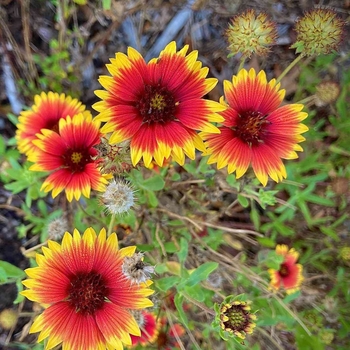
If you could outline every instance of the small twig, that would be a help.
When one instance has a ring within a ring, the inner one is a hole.
[[[285,350],[284,349],[271,335],[262,328],[258,327],[255,329],[262,334],[262,335],[266,337],[275,345],[277,349],[281,350]]]
[[[155,236],[157,240],[157,241],[159,244],[162,251],[163,256],[167,256],[165,248],[159,236],[159,223],[156,224]]]
[[[164,305],[166,313],[167,317],[167,318],[172,329],[176,340],[177,340],[179,347],[180,345],[181,350],[187,350],[184,347],[182,342],[177,332],[171,317],[171,312],[170,314],[169,310],[165,304]]]

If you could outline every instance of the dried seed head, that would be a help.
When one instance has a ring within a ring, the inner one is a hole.
[[[337,49],[344,35],[344,28],[345,22],[337,16],[332,10],[320,9],[313,9],[305,14],[305,15],[296,22],[295,29],[297,36],[296,42],[290,48],[296,48],[296,52],[307,56],[323,54],[327,54]]]
[[[245,57],[249,58],[254,53],[261,56],[266,55],[269,51],[269,47],[275,43],[277,36],[277,30],[274,22],[270,21],[265,13],[261,13],[257,15],[253,9],[251,9],[234,17],[231,21],[231,23],[225,33],[228,40],[229,45],[228,49],[232,52],[227,56],[229,57],[238,53],[242,53]]]
[[[316,106],[320,107],[325,106],[336,101],[340,93],[340,86],[336,82],[326,81],[325,81],[316,86],[316,92],[315,96],[316,96],[315,102]]]
[[[139,284],[148,281],[155,270],[155,267],[143,262],[144,254],[139,252],[130,257],[125,257],[122,267],[122,271],[125,276],[130,280],[132,284]]]
[[[61,240],[65,232],[69,231],[68,223],[67,219],[64,217],[60,217],[51,221],[48,225],[48,239],[50,239],[56,241]]]
[[[124,142],[114,145],[109,145],[107,138],[101,138],[101,143],[95,146],[96,151],[97,149],[97,154],[94,158],[99,165],[101,174],[108,174],[119,175],[130,172],[131,169],[133,168],[130,156],[130,149],[129,142]]]
[[[112,214],[120,214],[125,213],[135,204],[134,197],[134,191],[131,187],[129,183],[128,183],[123,180],[112,180],[106,188],[106,191],[102,194],[100,198],[102,203],[105,205],[107,210]]]

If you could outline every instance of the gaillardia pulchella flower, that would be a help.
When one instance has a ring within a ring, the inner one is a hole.
[[[19,151],[27,156],[31,153],[37,150],[37,147],[31,142],[37,138],[36,134],[41,132],[42,129],[47,129],[58,132],[58,124],[60,119],[68,116],[72,117],[77,114],[82,113],[87,116],[91,115],[90,111],[85,110],[85,106],[80,102],[78,100],[64,94],[60,94],[52,92],[42,92],[41,94],[34,97],[34,104],[30,110],[22,111],[18,119],[20,121],[17,125],[16,138]]]
[[[287,176],[285,168],[281,159],[294,159],[298,157],[296,151],[303,151],[298,143],[306,140],[300,134],[306,132],[308,128],[299,122],[307,117],[307,113],[301,111],[304,105],[298,104],[292,104],[280,106],[285,94],[285,90],[279,90],[280,86],[274,79],[267,83],[265,71],[261,71],[256,75],[255,69],[246,70],[242,68],[237,75],[232,77],[232,82],[224,80],[224,90],[226,103],[222,97],[220,102],[229,108],[220,113],[225,119],[220,128],[221,134],[213,134],[206,132],[200,134],[206,142],[208,148],[204,155],[209,155],[208,164],[217,163],[218,170],[226,166],[229,173],[236,172],[237,179],[245,174],[250,164],[260,182],[266,187],[269,175],[277,183]]]
[[[76,229],[72,234],[66,231],[61,245],[53,241],[48,241],[48,247],[42,247],[43,255],[37,254],[36,259],[38,266],[25,271],[30,278],[22,282],[28,289],[22,292],[24,296],[33,301],[45,305],[45,310],[35,320],[30,330],[31,333],[40,332],[38,342],[48,338],[46,349],[51,349],[62,343],[63,349],[70,350],[82,349],[86,350],[109,349],[123,350],[123,344],[128,345],[132,344],[130,335],[141,336],[140,329],[130,311],[145,308],[154,305],[147,297],[154,292],[149,287],[150,280],[143,284],[133,284],[125,278],[121,270],[124,259],[134,254],[136,246],[118,249],[118,241],[115,232],[107,238],[104,228],[97,236],[93,228],[88,228],[82,236]]]
[[[246,334],[253,334],[253,329],[257,326],[254,322],[257,318],[255,314],[251,313],[251,309],[248,302],[239,300],[236,298],[231,297],[227,297],[223,303],[219,306],[215,304],[216,316],[216,320],[214,321],[214,325],[219,324],[221,330],[220,334],[225,340],[226,338],[224,331],[228,333],[229,335],[237,337],[241,339],[245,339]]]
[[[222,121],[222,117],[216,113],[225,109],[224,105],[201,98],[212,90],[217,83],[217,79],[211,78],[206,79],[208,68],[202,68],[201,62],[197,61],[198,51],[193,51],[186,56],[188,45],[177,52],[175,42],[171,42],[161,53],[159,58],[154,58],[147,64],[143,58],[135,49],[129,47],[126,55],[118,52],[107,68],[112,76],[101,76],[99,80],[106,91],[100,90],[94,93],[103,100],[92,105],[99,113],[97,120],[108,122],[100,129],[104,133],[112,133],[109,140],[111,144],[119,143],[125,140],[130,140],[131,159],[134,166],[143,158],[144,166],[149,167],[153,158],[160,167],[170,157],[180,164],[184,165],[185,155],[194,160],[196,148],[202,151],[206,148],[196,131],[204,131],[215,133],[220,131],[210,122],[217,122]]]
[[[261,13],[257,15],[253,9],[250,9],[234,17],[225,33],[229,44],[228,48],[231,52],[228,57],[241,53],[245,57],[249,58],[254,53],[261,56],[266,55],[269,51],[269,47],[275,43],[277,36],[277,32],[275,23],[269,20],[265,13]]]
[[[271,279],[270,283],[270,287],[275,290],[282,288],[284,288],[288,294],[295,293],[293,292],[298,291],[303,280],[302,271],[302,265],[297,263],[298,258],[299,254],[294,248],[288,249],[288,246],[284,245],[276,245],[276,254],[284,257],[284,259],[280,266],[279,270],[270,269],[268,270]]]
[[[312,55],[327,54],[337,49],[343,37],[345,22],[336,15],[332,10],[324,9],[314,9],[309,11],[301,18],[296,22],[295,29],[297,35],[296,42],[290,47],[296,48],[296,52],[308,56]]]
[[[42,129],[41,134],[37,134],[37,140],[32,141],[38,149],[27,158],[34,163],[29,170],[38,171],[50,171],[51,173],[44,182],[41,189],[47,192],[51,191],[54,199],[60,192],[65,191],[67,199],[71,202],[74,197],[78,201],[82,193],[85,197],[89,197],[91,189],[99,191],[103,191],[108,182],[106,179],[107,175],[101,175],[97,164],[93,159],[97,152],[94,146],[100,142],[100,123],[97,121],[93,121],[91,116],[85,116],[81,113],[71,118],[69,115],[66,119],[61,118],[59,122],[59,133],[46,129]]]
[[[160,318],[154,313],[148,312],[143,310],[139,311],[133,313],[136,320],[141,330],[141,336],[135,336],[131,335],[132,345],[134,348],[137,345],[146,346],[154,343],[158,336],[159,330],[161,326]],[[138,314],[136,317],[135,313],[137,312]]]

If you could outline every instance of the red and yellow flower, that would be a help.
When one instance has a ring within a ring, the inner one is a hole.
[[[94,146],[100,142],[100,123],[92,120],[92,116],[85,116],[81,113],[71,118],[69,115],[66,119],[61,118],[59,122],[58,133],[54,131],[46,129],[42,129],[40,134],[36,135],[38,139],[31,141],[38,149],[27,158],[34,163],[29,169],[35,171],[50,171],[51,173],[44,182],[41,189],[47,192],[52,191],[53,199],[64,190],[67,198],[70,202],[74,198],[78,201],[82,193],[85,197],[89,197],[91,189],[99,191],[103,191],[107,182],[106,178],[109,175],[101,175],[97,163],[93,160],[97,152]]]
[[[303,151],[298,143],[306,140],[300,134],[306,132],[308,128],[299,122],[307,117],[307,113],[301,111],[304,105],[294,104],[280,106],[285,94],[285,90],[279,90],[281,84],[276,84],[276,79],[267,82],[265,71],[260,71],[257,75],[254,69],[247,71],[243,68],[237,75],[232,77],[232,82],[224,80],[224,90],[226,101],[222,97],[220,102],[228,108],[220,114],[225,118],[218,135],[203,131],[201,135],[206,142],[208,149],[203,155],[209,155],[208,164],[217,163],[218,170],[226,166],[229,173],[236,172],[237,179],[245,174],[250,164],[259,180],[265,187],[269,176],[277,183],[287,176],[285,168],[281,159],[293,159],[298,157],[296,151]]]
[[[122,350],[123,344],[132,345],[131,335],[141,336],[140,328],[129,311],[144,308],[154,305],[147,297],[152,294],[154,290],[149,289],[150,281],[142,284],[133,284],[122,274],[122,266],[124,258],[135,253],[135,246],[125,248],[118,250],[118,241],[115,232],[106,239],[106,232],[103,228],[98,236],[93,229],[89,227],[82,236],[76,229],[72,234],[66,232],[61,245],[53,241],[48,241],[48,247],[43,247],[43,255],[37,254],[36,259],[38,266],[25,270],[29,278],[22,283],[29,288],[21,293],[29,299],[44,305],[46,309],[35,320],[30,330],[31,333],[40,332],[38,342],[48,338],[46,349],[51,349],[62,343],[63,349],[70,350],[82,349],[87,350],[117,349]]]
[[[186,155],[193,160],[195,156],[195,149],[205,151],[205,146],[196,131],[204,131],[215,133],[220,131],[210,122],[219,122],[224,119],[216,113],[225,109],[225,105],[201,98],[212,90],[217,83],[217,79],[211,78],[206,79],[208,68],[202,68],[201,62],[197,61],[198,52],[194,51],[186,56],[188,45],[177,52],[175,42],[171,42],[161,53],[160,56],[147,63],[137,51],[132,48],[128,48],[127,55],[119,52],[107,67],[112,76],[101,76],[99,81],[106,90],[99,90],[94,93],[103,100],[92,105],[99,113],[96,119],[107,122],[100,130],[104,133],[112,133],[109,140],[111,144],[119,143],[125,140],[130,140],[130,149],[132,162],[134,166],[143,158],[144,165],[149,168],[153,158],[159,166],[163,166],[164,161],[170,157],[183,166]]]
[[[91,115],[91,112],[85,110],[85,106],[80,102],[78,100],[64,94],[60,94],[52,92],[42,92],[41,94],[34,97],[34,104],[30,110],[22,111],[18,119],[20,121],[17,125],[16,138],[19,151],[27,156],[31,153],[36,151],[37,147],[33,144],[33,140],[37,139],[36,134],[40,133],[43,128],[57,132],[59,120],[68,116],[72,117],[78,113],[82,113],[87,116]]]
[[[288,249],[288,246],[284,245],[276,245],[276,254],[284,257],[284,259],[280,266],[279,270],[270,269],[268,270],[271,279],[270,286],[273,290],[277,290],[283,287],[288,294],[295,293],[293,292],[298,291],[303,280],[302,271],[302,265],[297,263],[298,258],[299,254],[294,248]]]
[[[159,331],[161,324],[159,319],[156,314],[152,313],[142,310],[141,312],[139,325],[141,330],[141,336],[135,336],[131,335],[132,345],[133,347],[137,345],[145,346],[154,343],[158,336]]]

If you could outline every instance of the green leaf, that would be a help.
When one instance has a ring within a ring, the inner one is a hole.
[[[157,198],[154,192],[150,191],[148,193],[147,191],[148,201],[150,205],[150,206],[154,208],[158,206],[158,202],[159,203]]]
[[[217,269],[218,265],[218,263],[214,262],[207,262],[197,268],[196,270],[192,272],[187,282],[186,281],[186,286],[189,287],[194,286],[200,282],[208,278],[208,277],[213,271]]]
[[[260,244],[265,247],[270,248],[274,248],[276,244],[274,240],[270,238],[266,237],[258,237],[257,240],[259,243]]]
[[[11,278],[20,279],[25,277],[26,276],[23,270],[5,261],[0,261],[0,269],[3,269],[4,272],[7,277],[7,278]]]
[[[168,276],[170,277],[165,277],[155,281],[155,286],[160,290],[165,292],[167,291],[176,284],[178,284],[181,278],[177,276]]]
[[[238,194],[238,198],[237,198],[239,203],[240,203],[242,207],[247,208],[249,205],[249,200],[245,197],[240,194]]]
[[[176,293],[175,297],[174,298],[174,303],[178,312],[180,318],[183,324],[188,328],[188,319],[183,307],[183,297],[180,293]]]
[[[163,189],[165,184],[165,182],[161,176],[160,175],[156,175],[152,177],[143,181],[141,185],[143,188],[149,191],[158,191]]]
[[[188,252],[188,243],[186,239],[182,237],[181,236],[180,243],[180,252],[179,250],[178,255],[180,263],[182,263],[186,260]]]

